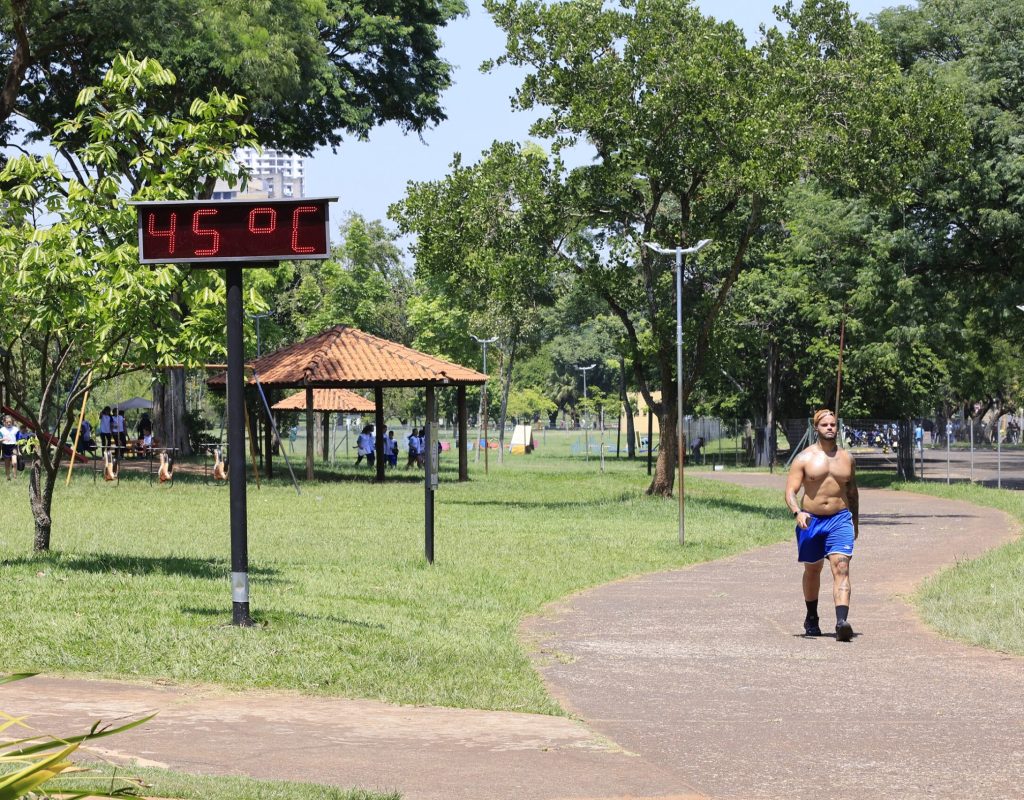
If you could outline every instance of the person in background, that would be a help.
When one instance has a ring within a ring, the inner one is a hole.
[[[399,451],[398,442],[395,438],[394,431],[392,430],[388,432],[388,438],[386,442],[387,452],[387,461],[390,466],[394,468],[397,467],[398,453]]]
[[[3,418],[3,424],[0,428],[0,456],[4,462],[6,479],[11,481],[12,473],[16,477],[18,469],[17,463],[18,451],[18,438],[19,430],[14,424],[13,418],[8,415]]]
[[[87,452],[95,456],[97,446],[92,436],[92,427],[88,419],[83,418],[80,428],[78,447],[78,452],[83,454]]]
[[[116,407],[112,410],[111,423],[111,433],[116,450],[118,460],[122,460],[124,456],[124,452],[127,441],[125,419],[121,411]]]
[[[419,433],[416,428],[412,428],[407,440],[407,445],[408,455],[406,469],[419,462]]]
[[[363,459],[365,458],[370,466],[373,466],[374,461],[373,456],[373,443],[372,426],[365,425],[357,439],[357,459],[354,466],[359,466]]]
[[[111,410],[109,406],[104,406],[100,414],[99,421],[99,430],[101,442],[101,449],[105,452],[111,447],[112,441],[112,423]]]
[[[152,450],[153,432],[153,427],[148,413],[144,412],[136,426],[136,431],[138,436],[139,452],[148,454]]]
[[[20,424],[17,436],[18,450],[17,455],[18,471],[26,471],[25,452],[25,446],[28,440],[32,439],[34,435],[29,432],[24,424]]]

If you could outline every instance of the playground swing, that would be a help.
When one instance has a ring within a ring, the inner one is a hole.
[[[223,455],[224,445],[223,440],[227,414],[227,406],[225,403],[225,408],[221,416],[220,428],[218,434],[218,440],[214,443],[208,443],[204,448],[204,476],[206,475],[207,465],[206,457],[212,454],[214,461],[211,476],[216,485],[226,485],[227,477],[227,466],[223,459]]]
[[[106,482],[116,481],[119,486],[119,464],[116,458],[116,455],[111,452],[114,448],[109,445],[103,448],[103,456],[104,462],[103,473],[103,477]]]

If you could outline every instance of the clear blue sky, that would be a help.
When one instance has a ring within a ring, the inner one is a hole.
[[[385,219],[388,205],[402,198],[408,180],[434,180],[444,176],[455,152],[462,152],[465,161],[472,163],[495,140],[525,141],[536,113],[512,113],[509,100],[521,74],[506,66],[484,76],[478,66],[487,59],[498,57],[503,51],[504,38],[477,0],[469,0],[470,15],[455,22],[443,30],[444,56],[454,67],[453,85],[441,99],[449,119],[421,137],[403,135],[393,124],[373,131],[368,142],[344,142],[335,154],[325,148],[306,161],[305,193],[309,196],[339,196],[339,200],[332,209],[332,228],[337,231],[337,221],[352,210],[370,219]],[[730,2],[697,1],[698,8],[719,18],[731,18],[746,31],[749,41],[756,37],[759,24],[773,22],[772,6],[779,0],[734,0]],[[851,0],[850,5],[860,16],[868,16],[888,6],[900,4],[900,0]]]

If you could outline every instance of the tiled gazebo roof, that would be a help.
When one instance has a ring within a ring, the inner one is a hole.
[[[317,412],[329,412],[370,414],[374,412],[376,407],[374,402],[346,389],[314,389],[313,394],[313,410]],[[288,411],[304,411],[306,407],[306,398],[305,391],[299,391],[276,403],[271,407],[275,410]]]
[[[486,382],[487,376],[481,373],[344,325],[337,325],[308,339],[248,362],[247,369],[255,371],[262,385],[273,387],[361,388],[374,386],[479,385]],[[212,387],[223,387],[226,377],[223,373],[207,381]]]

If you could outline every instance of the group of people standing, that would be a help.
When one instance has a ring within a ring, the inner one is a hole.
[[[100,414],[98,428],[101,452],[112,452],[118,459],[123,458],[128,442],[128,430],[123,413],[116,407],[104,406]],[[148,413],[143,413],[136,426],[137,440],[136,448],[138,452],[148,452],[153,446],[153,426]],[[78,452],[96,454],[97,445],[93,437],[93,428],[88,419],[83,419],[78,438]]]
[[[359,466],[364,459],[371,468],[375,466],[376,456],[376,439],[373,425],[365,425],[357,439],[357,458],[354,466]],[[406,439],[408,455],[406,468],[415,466],[422,468],[424,464],[425,442],[426,428],[413,428]],[[397,467],[399,448],[399,443],[393,431],[383,426],[383,453],[386,465],[392,467]]]

